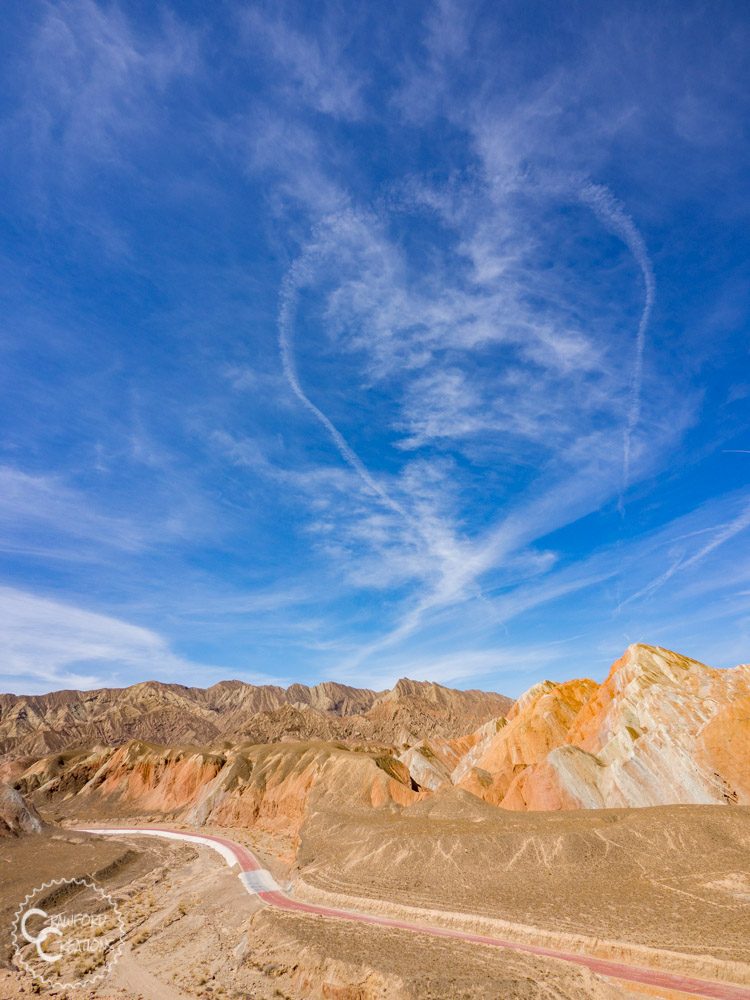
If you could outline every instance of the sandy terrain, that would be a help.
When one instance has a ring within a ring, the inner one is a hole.
[[[658,807],[653,809],[526,813],[510,813],[472,801],[469,809],[456,792],[441,801],[429,800],[394,814],[369,815],[362,822],[352,813],[313,812],[303,829],[298,871],[305,882],[326,890],[420,906],[482,914],[553,930],[633,942],[686,953],[750,962],[750,808],[701,806]]]
[[[149,841],[147,848],[135,838],[127,843],[107,842],[96,849],[111,853],[110,863],[120,859],[102,879],[124,908],[128,930],[125,952],[107,980],[95,989],[57,992],[35,987],[26,976],[10,972],[0,973],[0,995],[13,1000],[34,993],[87,1000],[183,1000],[190,997],[301,999],[326,997],[342,1000],[435,1000],[439,998],[469,998],[623,1000],[636,994],[584,971],[562,963],[410,934],[407,940],[398,932],[264,910],[244,890],[237,879],[213,852],[182,845]],[[81,845],[58,841],[49,859],[50,870],[73,870]],[[19,841],[10,846],[31,857]],[[172,864],[168,875],[162,865],[168,858]],[[3,886],[3,906],[10,905]],[[132,881],[123,877],[127,867]],[[19,872],[25,860],[19,856]]]
[[[312,798],[296,864],[290,863],[287,840],[260,829],[203,827],[202,833],[223,833],[257,852],[281,884],[295,883],[295,890],[337,894],[339,906],[348,897],[371,909],[376,903],[483,915],[545,930],[647,945],[688,954],[747,962],[750,933],[747,851],[750,844],[750,810],[739,807],[682,807],[545,814],[503,812],[456,791],[401,809],[334,808],[325,796]],[[663,991],[644,993],[560,962],[423,936],[262,909],[217,856],[201,848],[139,838],[107,841],[60,829],[57,833],[4,840],[1,853],[10,876],[3,881],[0,903],[6,924],[25,891],[49,877],[93,872],[116,895],[126,914],[127,946],[117,968],[91,996],[168,1000],[189,997],[392,998],[516,997],[520,998],[669,996]],[[22,975],[0,980],[0,996],[23,996],[32,984]],[[116,823],[108,806],[98,815],[77,818]]]
[[[0,929],[0,960],[7,962],[10,952],[10,927],[15,911],[28,892],[52,879],[92,876],[110,891],[124,890],[136,883],[159,865],[165,849],[160,845],[128,845],[118,842],[110,842],[61,829],[52,829],[45,834],[20,838],[0,839]]]

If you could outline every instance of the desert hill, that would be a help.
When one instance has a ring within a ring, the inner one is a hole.
[[[403,680],[384,694],[331,684],[257,689],[232,680],[205,690],[152,683],[127,689],[1,699],[0,732],[6,752],[0,763],[0,830],[6,854],[26,851],[35,878],[38,850],[89,851],[89,842],[64,833],[69,825],[169,825],[226,834],[253,848],[299,901],[433,922],[499,935],[519,935],[566,952],[585,946],[599,956],[730,982],[748,982],[747,856],[750,809],[750,665],[720,671],[666,649],[638,644],[628,648],[601,685],[589,679],[537,683],[513,704],[502,697]],[[459,989],[433,977],[434,949],[421,972],[413,966],[416,950],[398,934],[264,910],[242,925],[262,970],[289,971],[284,996],[311,996],[309,985],[333,957],[359,955],[355,968],[338,967],[329,996],[458,996]],[[148,926],[155,939],[149,974],[158,976],[167,953],[174,955],[170,976],[191,968],[201,984],[206,971],[194,963],[196,941],[215,952],[214,926],[224,926],[228,907],[220,896],[208,918],[193,900],[201,878],[211,901],[222,872],[182,844],[182,877],[170,863],[161,916]],[[522,963],[502,990],[509,957],[503,951],[487,980],[490,996],[636,996],[593,979],[560,985],[569,968],[539,967],[543,991],[529,993],[531,966]],[[237,937],[211,973],[235,991],[246,964],[232,964]],[[440,960],[456,981],[455,962],[477,961],[476,951],[463,944],[447,949]],[[418,984],[401,994],[387,977],[401,956],[404,981]],[[122,842],[122,863],[139,863],[141,846]],[[36,837],[12,836],[35,829],[42,817],[48,825]],[[179,903],[169,895],[175,878],[185,894]],[[133,962],[139,969],[146,953],[139,944]],[[188,990],[191,974],[178,980]]]
[[[456,788],[443,795],[423,799],[393,815],[379,810],[365,822],[353,810],[312,814],[302,829],[302,844],[297,857],[298,885],[310,888],[305,897],[344,906],[346,899],[366,897],[448,911],[469,912],[547,928],[551,931],[628,941],[696,954],[730,954],[743,961],[750,961],[747,857],[749,808],[673,806],[631,810],[584,810],[549,813],[521,813],[492,808]]]
[[[174,818],[190,824],[252,829],[274,836],[292,858],[299,843],[299,832],[310,812],[343,810],[371,814],[373,809],[401,807],[418,801],[423,795],[405,765],[385,751],[354,750],[342,744],[318,741],[245,744],[227,750],[160,746],[134,740],[117,748],[71,751],[43,757],[25,770],[14,785],[48,814],[58,819],[78,815],[101,818],[148,815]]]

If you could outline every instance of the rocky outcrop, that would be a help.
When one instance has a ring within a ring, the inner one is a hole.
[[[351,706],[367,708],[376,698],[375,692],[328,684],[313,688],[295,684],[289,691],[277,686],[256,686],[237,681],[225,681],[205,689],[149,681],[121,689],[103,689],[85,692],[63,691],[37,696],[0,695],[0,754],[41,754],[76,746],[89,746],[97,742],[112,745],[138,739],[167,744],[203,745],[239,729],[259,713],[272,712],[290,704],[336,706],[342,711]]]
[[[469,733],[488,720],[504,715],[514,702],[502,695],[474,690],[464,691],[453,690],[431,682],[420,682],[402,679],[388,692],[378,697],[367,714],[367,719],[374,723],[383,735],[388,735],[395,745],[408,746],[430,737],[453,738]]]
[[[34,807],[27,802],[21,793],[11,786],[3,783],[0,787],[0,836],[18,836],[41,833],[44,827],[43,821]]]
[[[528,768],[543,763],[551,751],[565,743],[568,732],[579,711],[596,690],[597,686],[593,681],[583,680],[557,684],[546,680],[526,692],[512,708],[505,719],[484,727],[476,744],[462,760],[453,772],[455,783],[495,805],[508,805],[516,800],[515,786],[520,777]]]
[[[431,747],[428,742],[424,742],[419,745],[408,749],[399,756],[399,760],[406,766],[412,778],[420,787],[435,791],[451,786],[450,772]]]
[[[537,683],[514,704],[496,694],[454,691],[436,684],[403,680],[384,694],[327,683],[314,687],[260,688],[229,681],[205,690],[147,683],[117,692],[65,692],[33,699],[2,698],[1,732],[6,740],[43,745],[94,734],[89,745],[4,762],[2,775],[39,800],[60,803],[79,797],[92,803],[117,803],[117,809],[189,816],[192,822],[262,825],[296,834],[315,801],[344,802],[367,808],[398,807],[457,789],[508,810],[561,810],[700,803],[750,804],[750,665],[721,671],[660,647],[637,644],[628,648],[601,685],[589,679]],[[129,731],[159,732],[164,728],[188,738],[175,740],[121,739]],[[199,733],[215,734],[197,747]]]

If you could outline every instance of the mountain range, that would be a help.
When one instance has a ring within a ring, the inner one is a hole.
[[[168,814],[191,823],[254,827],[288,838],[292,854],[306,820],[313,814],[407,808],[429,800],[437,810],[466,818],[478,805],[516,811],[561,810],[689,804],[750,804],[750,665],[720,670],[660,647],[634,644],[613,665],[602,685],[590,679],[538,683],[515,702],[496,693],[452,690],[433,683],[402,680],[386,693],[328,683],[310,687],[255,687],[232,680],[204,689],[148,682],[128,688],[31,696],[0,695],[0,775],[44,811],[115,815]]]
[[[412,743],[422,735],[458,736],[508,711],[513,701],[499,694],[476,691],[456,691],[434,683],[401,679],[390,691],[380,692],[327,682],[310,687],[297,683],[288,687],[250,685],[237,680],[222,681],[207,689],[149,681],[121,689],[110,688],[88,691],[67,690],[41,695],[0,694],[0,756],[35,755],[98,743],[113,747],[134,738],[167,745],[185,744],[202,745],[219,740],[269,742],[293,738],[308,738],[369,741],[392,744]]]

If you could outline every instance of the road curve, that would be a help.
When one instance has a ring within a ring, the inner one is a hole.
[[[696,979],[669,972],[624,964],[581,954],[565,952],[546,947],[503,940],[493,937],[432,925],[423,925],[363,912],[334,908],[295,900],[282,889],[249,849],[226,838],[157,827],[122,827],[112,828],[80,827],[79,832],[110,836],[141,835],[180,840],[211,848],[219,853],[230,866],[238,865],[240,878],[248,892],[257,896],[267,904],[289,911],[368,924],[517,951],[560,960],[583,966],[598,974],[628,982],[637,983],[713,1000],[750,1000],[750,988],[741,986]]]

